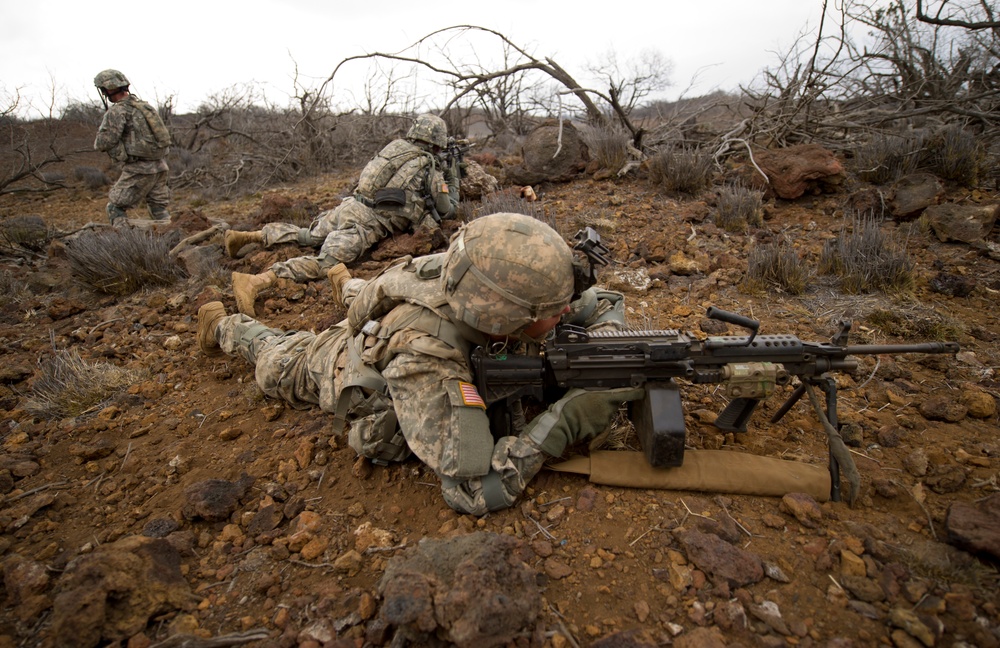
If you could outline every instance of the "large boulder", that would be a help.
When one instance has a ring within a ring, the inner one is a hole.
[[[153,616],[190,609],[196,600],[181,572],[181,555],[167,540],[135,536],[129,536],[113,544],[103,545],[94,552],[73,560],[57,581],[50,634],[44,646],[89,648],[114,642],[122,642],[144,629]]]
[[[462,200],[479,200],[484,196],[497,191],[500,187],[497,179],[491,175],[476,161],[467,159],[463,164],[463,176],[460,183],[460,196]]]
[[[390,560],[378,588],[383,599],[382,616],[387,625],[394,626],[415,645],[432,645],[435,638],[460,647],[488,648],[512,643],[523,633],[533,631],[541,608],[541,593],[535,572],[524,561],[527,550],[523,542],[511,536],[488,533],[474,533],[444,540],[424,538],[417,546]]]
[[[507,171],[507,181],[514,184],[529,185],[545,182],[558,182],[570,180],[584,170],[589,159],[589,152],[578,131],[570,122],[550,120],[537,127],[527,137],[522,149],[523,164]]]
[[[910,220],[919,216],[927,207],[938,203],[945,190],[943,183],[935,175],[928,173],[914,173],[902,177],[894,184],[889,202],[892,215],[898,220]]]
[[[747,172],[753,171],[751,181],[754,186],[780,198],[791,200],[798,198],[808,191],[819,192],[841,184],[844,178],[844,168],[831,151],[817,144],[802,144],[780,149],[755,151],[753,159],[769,180],[765,181],[755,169],[748,168]]]
[[[994,494],[975,503],[955,502],[950,505],[947,515],[946,522],[949,543],[972,553],[987,555],[995,559],[1000,559],[1000,494]]]
[[[984,244],[1000,214],[1000,204],[966,204],[945,203],[937,205],[931,205],[923,213],[930,227],[941,242],[957,241],[975,245]]]

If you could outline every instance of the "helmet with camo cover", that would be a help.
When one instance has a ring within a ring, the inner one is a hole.
[[[418,116],[406,135],[407,139],[422,141],[433,145],[443,149],[447,146],[447,126],[443,119],[433,114],[423,114]]]
[[[477,330],[492,335],[511,335],[537,321],[559,315],[570,302],[574,288],[572,251],[559,234],[545,223],[526,215],[513,213],[495,213],[471,221],[453,236],[444,261],[442,276],[443,287],[449,304],[462,321]]]
[[[114,69],[106,69],[96,75],[94,81],[94,85],[106,94],[111,94],[120,88],[126,88],[131,84],[122,72]]]

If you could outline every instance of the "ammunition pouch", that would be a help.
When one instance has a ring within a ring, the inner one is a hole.
[[[374,206],[377,208],[391,208],[404,206],[406,203],[406,193],[404,189],[400,188],[383,188],[375,191]]]

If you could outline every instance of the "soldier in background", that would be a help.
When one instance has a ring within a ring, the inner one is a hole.
[[[168,168],[165,158],[169,150],[170,134],[156,110],[150,104],[129,93],[129,81],[120,71],[110,69],[100,72],[93,81],[100,93],[106,109],[94,145],[95,150],[107,152],[113,161],[123,164],[121,175],[110,191],[107,213],[112,226],[119,227],[127,224],[126,211],[145,199],[153,221],[169,222],[170,218],[167,208],[170,196],[167,181]]]
[[[233,290],[239,312],[255,316],[254,303],[259,293],[273,285],[279,277],[302,283],[323,278],[329,269],[339,264],[350,264],[366,251],[391,234],[412,231],[420,227],[437,230],[441,219],[456,214],[459,198],[460,169],[458,160],[442,161],[439,156],[448,144],[447,126],[442,118],[425,113],[417,118],[405,137],[390,142],[362,170],[356,191],[335,208],[321,213],[308,229],[289,223],[268,223],[259,231],[226,231],[225,238],[226,253],[235,258],[243,247],[250,243],[260,243],[266,247],[287,243],[320,248],[318,255],[297,257],[273,265],[265,273],[255,274],[233,273]]]
[[[470,353],[475,346],[511,350],[539,344],[570,310],[574,291],[573,252],[550,226],[522,214],[496,213],[471,221],[453,236],[447,252],[416,258],[407,257],[369,281],[352,278],[342,265],[329,273],[337,299],[349,309],[347,319],[320,333],[275,330],[243,314],[226,315],[222,302],[207,302],[198,312],[198,344],[207,355],[239,355],[254,365],[257,383],[267,396],[281,398],[298,409],[316,405],[334,416],[334,435],[349,423],[348,443],[358,454],[382,464],[416,456],[440,477],[444,500],[456,511],[478,515],[513,505],[548,457],[561,455],[567,445],[593,438],[608,428],[623,402],[643,397],[643,389],[596,391],[571,390],[530,423],[520,417],[517,436],[492,437],[485,404],[473,383]],[[605,325],[625,322],[621,300],[585,324]]]

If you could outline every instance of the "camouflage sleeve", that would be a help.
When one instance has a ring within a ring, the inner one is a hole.
[[[442,218],[450,217],[454,216],[457,211],[460,198],[459,193],[459,176],[452,173],[450,179],[435,168],[432,172],[432,190],[436,209]]]
[[[540,468],[545,458],[537,450],[511,436],[494,445],[483,403],[471,381],[471,374],[461,353],[429,335],[409,337],[406,344],[411,350],[397,354],[382,372],[388,383],[399,425],[412,452],[440,477],[444,500],[455,510],[476,515],[511,506]]]
[[[110,152],[117,147],[123,146],[123,137],[127,119],[127,108],[122,104],[112,104],[104,116],[98,130],[97,136],[94,143],[94,149],[101,151]]]

